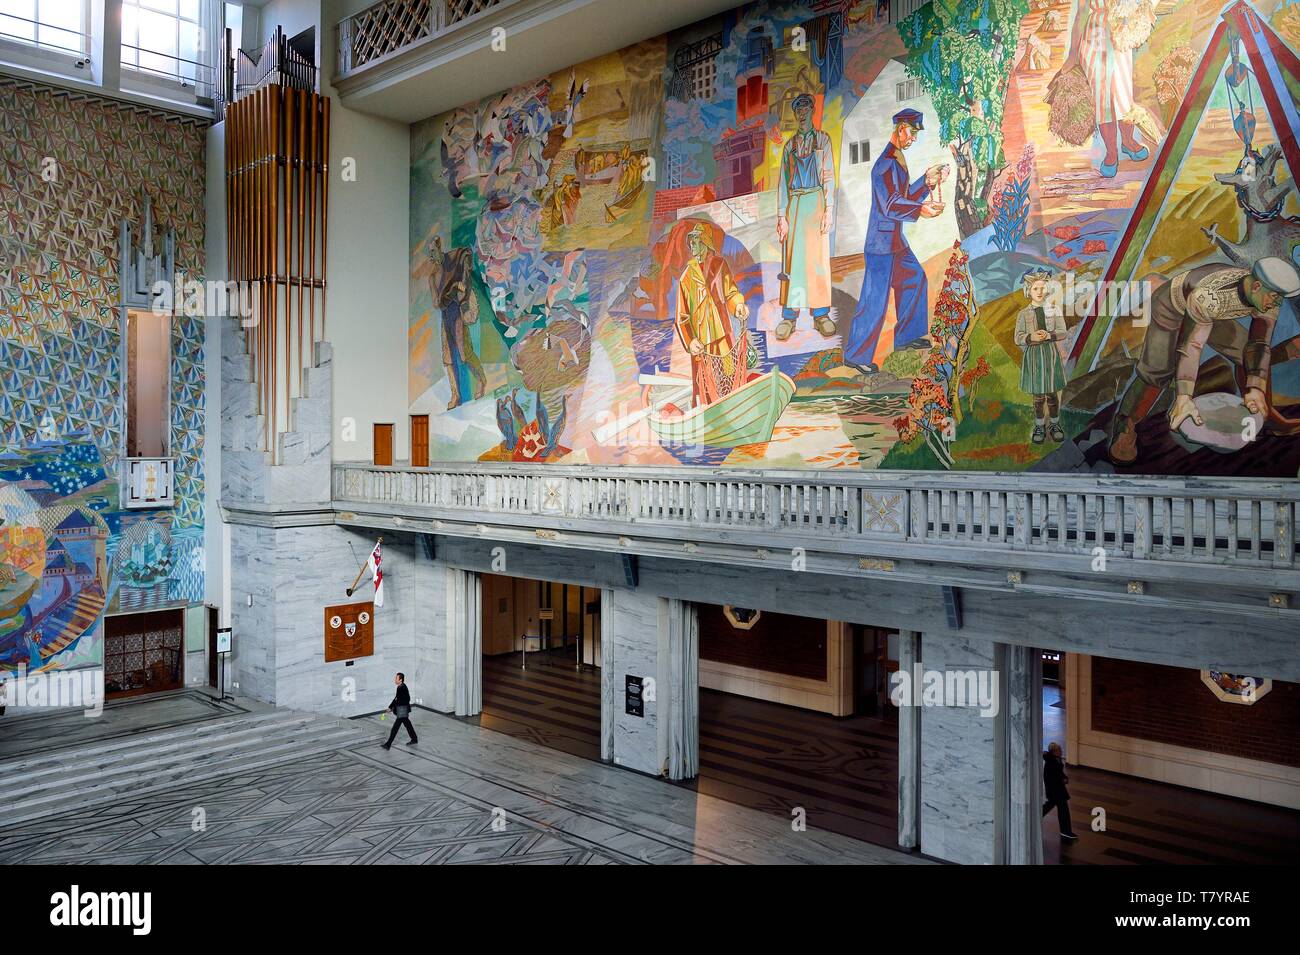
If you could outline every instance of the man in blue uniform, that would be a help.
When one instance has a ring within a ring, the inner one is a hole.
[[[910,107],[893,115],[894,133],[872,168],[871,208],[865,240],[863,285],[844,351],[844,361],[866,374],[879,370],[873,359],[888,309],[890,291],[894,296],[896,319],[893,348],[928,348],[928,283],[924,272],[902,233],[902,225],[920,218],[933,218],[943,213],[943,203],[933,196],[950,171],[946,163],[930,167],[922,176],[911,182],[903,152],[910,147],[923,127],[923,113]]]

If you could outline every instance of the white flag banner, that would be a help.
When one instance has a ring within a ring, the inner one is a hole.
[[[371,574],[375,589],[374,598],[374,604],[376,608],[383,607],[383,588],[382,557],[381,550],[382,542],[377,542],[368,559],[367,567]]]

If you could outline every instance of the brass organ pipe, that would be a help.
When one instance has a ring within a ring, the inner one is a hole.
[[[297,311],[297,336],[300,352],[302,351],[303,335],[303,290],[302,279],[304,272],[305,206],[306,184],[302,162],[305,140],[306,109],[309,95],[300,90],[294,90],[293,94],[297,102],[297,123],[295,127],[295,199],[297,211],[297,253],[294,280],[298,288]]]
[[[325,338],[327,278],[328,222],[330,115],[330,98],[325,94],[322,98],[322,123],[323,131],[322,162],[322,216],[321,239],[321,339]]]
[[[317,163],[318,147],[318,112],[319,108],[318,95],[308,92],[309,112],[309,141],[307,154],[310,165],[309,177],[308,224],[308,285],[310,297],[309,302],[309,341],[315,346],[315,305],[316,223],[317,177],[319,168]]]
[[[294,237],[293,224],[294,204],[292,194],[293,160],[292,134],[296,115],[296,101],[291,87],[285,87],[284,92],[284,119],[282,130],[284,169],[284,235],[285,315],[286,351],[292,344],[291,324],[292,317],[293,277],[292,254]],[[299,345],[299,360],[301,363],[301,346]],[[287,360],[287,372],[290,367]]]
[[[224,163],[225,180],[224,187],[226,238],[226,252],[225,265],[227,278],[233,278],[232,265],[233,233],[233,209],[231,201],[232,191],[232,149],[231,126],[231,112],[229,102],[224,108],[223,141]]]
[[[278,285],[279,263],[278,233],[279,213],[279,184],[280,126],[281,86],[271,84],[268,88],[270,109],[268,132],[268,154],[267,169],[270,205],[268,255],[270,268],[270,298],[272,310],[272,358],[278,358],[279,319],[279,290]],[[272,458],[273,464],[278,454],[277,425],[279,408],[278,401],[279,390],[274,384],[277,375],[273,374],[272,419],[271,431],[273,438]],[[286,342],[286,364],[288,359]],[[288,406],[286,395],[286,414]]]

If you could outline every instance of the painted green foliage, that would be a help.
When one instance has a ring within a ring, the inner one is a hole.
[[[961,236],[968,237],[983,227],[991,185],[1004,164],[1002,125],[1008,80],[1015,56],[1021,20],[1029,11],[1028,0],[934,0],[898,24],[899,33],[908,49],[907,71],[921,83],[939,115],[941,141],[951,147],[957,162],[956,213]]]

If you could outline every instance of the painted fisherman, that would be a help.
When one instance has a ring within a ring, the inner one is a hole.
[[[1152,295],[1150,321],[1135,372],[1120,401],[1112,421],[1109,454],[1116,464],[1130,464],[1138,458],[1137,428],[1172,383],[1175,392],[1168,416],[1170,431],[1177,431],[1189,417],[1197,425],[1204,423],[1193,401],[1204,346],[1208,343],[1214,350],[1245,369],[1244,405],[1251,414],[1266,414],[1272,335],[1282,299],[1300,296],[1300,269],[1279,256],[1258,259],[1251,269],[1219,264],[1202,265],[1177,274]]]
[[[749,310],[725,259],[716,253],[710,227],[698,222],[688,233],[688,244],[691,255],[679,278],[676,314],[676,325],[681,340],[691,357],[695,404],[708,404],[728,395],[747,380],[748,370],[756,358],[744,328]]]
[[[950,169],[945,163],[932,166],[916,179],[911,181],[903,152],[913,144],[923,127],[923,113],[910,107],[893,115],[894,132],[873,167],[871,205],[865,240],[863,285],[844,350],[845,363],[866,373],[879,370],[874,355],[883,328],[892,290],[895,308],[894,350],[905,348],[928,348],[928,284],[926,275],[903,235],[903,225],[921,218],[936,218],[945,209],[937,194]]]
[[[773,334],[782,342],[794,333],[800,309],[807,308],[817,331],[826,338],[837,333],[830,315],[832,288],[830,262],[830,233],[833,227],[833,205],[835,190],[835,174],[832,143],[827,133],[814,126],[814,97],[807,93],[800,93],[791,104],[799,126],[783,147],[778,186],[777,236],[782,245],[782,268],[780,276],[780,298],[782,317]]]

